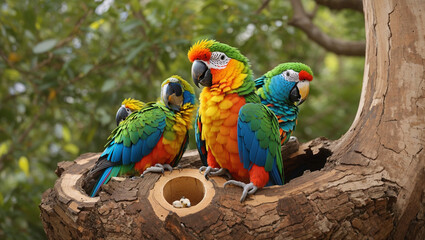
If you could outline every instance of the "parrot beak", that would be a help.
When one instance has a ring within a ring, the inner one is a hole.
[[[306,99],[309,93],[309,81],[300,81],[293,87],[290,93],[290,100],[295,103],[296,106],[298,106],[302,104]]]
[[[212,75],[210,70],[207,65],[203,62],[198,60],[195,60],[192,65],[192,77],[195,84],[199,89],[199,83],[203,86],[208,87],[212,86]]]
[[[183,92],[181,87],[179,83],[172,82],[165,85],[162,90],[161,96],[163,101],[167,107],[175,111],[180,111],[181,107],[183,104]]]
[[[126,119],[131,112],[129,113],[124,105],[122,105],[118,110],[116,114],[116,122],[117,126],[118,126],[120,122]]]

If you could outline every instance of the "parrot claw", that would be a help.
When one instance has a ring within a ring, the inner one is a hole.
[[[209,166],[208,167],[204,166],[203,166],[199,168],[199,171],[202,175],[202,171],[206,171],[204,173],[204,175],[207,180],[209,180],[209,176],[217,176],[224,175],[228,176],[230,175],[227,170],[228,169],[220,168],[213,168]]]
[[[246,184],[242,182],[233,180],[230,180],[225,183],[224,183],[223,187],[224,187],[229,184],[238,186],[243,188],[243,192],[241,196],[240,202],[243,202],[247,196],[247,195],[251,195],[255,193],[257,191],[258,187],[256,186],[251,182],[248,184]]]
[[[129,179],[134,180],[136,180],[141,177],[139,176],[133,176]]]
[[[173,169],[172,168],[169,164],[165,164],[163,165],[158,163],[153,166],[146,169],[146,170],[139,176],[143,178],[146,173],[150,172],[155,173],[159,173],[163,174],[165,170],[172,172]]]

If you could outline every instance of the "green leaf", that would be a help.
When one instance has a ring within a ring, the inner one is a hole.
[[[141,51],[146,47],[147,43],[145,42],[143,43],[142,43],[136,48],[132,50],[131,51],[129,55],[125,58],[125,60],[127,63],[134,59],[140,51]]]
[[[87,64],[82,67],[82,72],[84,75],[88,73],[93,67],[93,65],[91,64]]]
[[[35,46],[34,45],[33,52],[36,54],[38,54],[46,52],[50,50],[55,46],[58,41],[57,39],[48,39],[50,40],[46,40],[39,43]]]
[[[134,19],[136,20],[132,20],[128,22],[127,21],[125,25],[123,25],[122,30],[123,32],[127,32],[137,27],[142,25],[144,23],[138,19]]]
[[[101,90],[102,92],[106,92],[111,90],[114,89],[116,84],[115,85],[115,80],[113,79],[110,79],[106,80],[102,86]]]

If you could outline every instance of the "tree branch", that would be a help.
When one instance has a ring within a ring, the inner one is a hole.
[[[300,29],[307,34],[307,36],[321,46],[329,51],[333,52],[340,55],[355,56],[364,56],[366,47],[365,41],[347,41],[333,38],[323,32],[315,25],[309,17],[304,8],[301,1],[297,0],[291,0],[291,4],[293,9],[293,16],[289,23],[291,25],[296,27]]]
[[[263,10],[267,7],[270,2],[270,0],[264,0],[262,4],[258,10],[257,9],[256,14],[260,14],[262,10]]]
[[[363,5],[362,0],[315,0],[316,3],[327,7],[331,9],[338,10],[345,9],[349,9],[361,12],[362,14],[363,12]]]

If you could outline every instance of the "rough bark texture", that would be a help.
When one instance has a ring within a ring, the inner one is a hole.
[[[425,135],[425,4],[420,0],[397,1],[365,0],[363,5],[365,10],[367,42],[364,84],[358,113],[349,131],[339,140],[332,142],[325,139],[317,139],[301,145],[296,153],[285,153],[285,174],[291,181],[283,186],[262,189],[243,203],[239,203],[241,189],[234,187],[223,188],[216,178],[213,182],[215,194],[210,204],[198,212],[182,217],[172,211],[161,220],[154,211],[148,197],[160,175],[150,174],[141,180],[117,179],[107,184],[100,194],[100,198],[90,199],[81,191],[81,179],[95,161],[98,155],[87,154],[72,162],[61,162],[56,170],[59,177],[54,187],[44,193],[40,209],[47,236],[51,239],[136,239],[145,238],[168,239],[309,239],[313,238],[324,239],[425,239],[425,153],[424,149]],[[184,167],[198,167],[200,163],[195,153],[189,151],[181,162]]]

